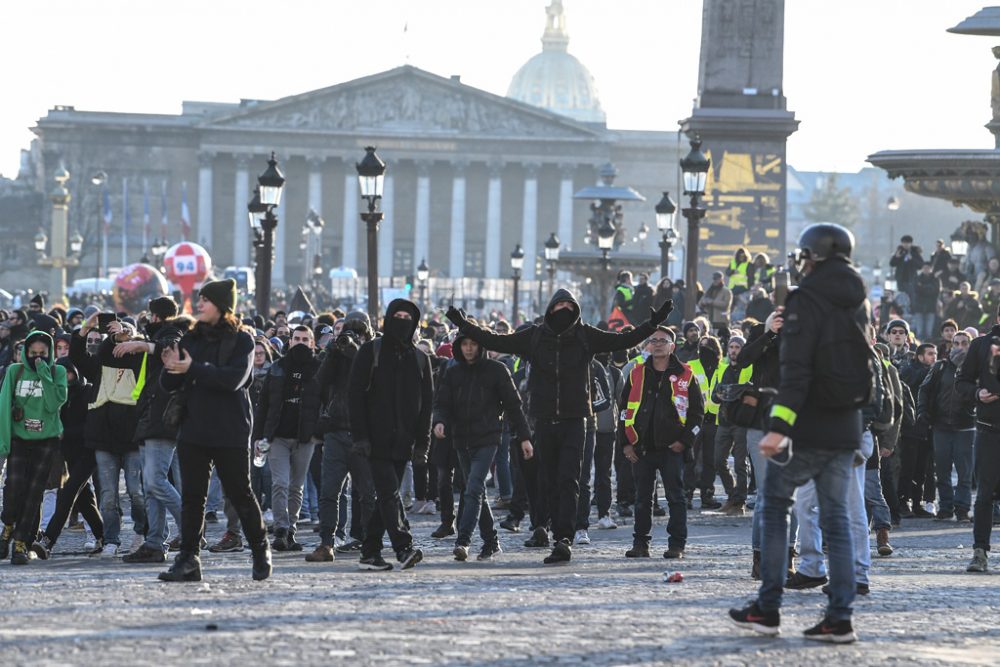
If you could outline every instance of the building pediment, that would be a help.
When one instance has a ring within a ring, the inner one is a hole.
[[[222,129],[296,131],[319,133],[374,133],[490,137],[537,137],[549,139],[595,139],[600,134],[591,128],[547,111],[505,98],[408,66],[319,90],[246,107],[231,115],[214,118],[203,125],[210,129]]]

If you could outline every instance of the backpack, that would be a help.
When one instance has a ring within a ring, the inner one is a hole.
[[[863,420],[865,424],[869,424],[877,431],[884,431],[892,428],[894,415],[893,402],[893,397],[889,384],[888,372],[884,365],[880,365],[880,370],[874,375],[875,384],[872,399],[869,403],[862,407]]]
[[[599,433],[613,433],[617,427],[617,403],[613,398],[609,374],[604,367],[595,361],[599,368],[592,366],[591,381],[591,401],[592,409],[596,417],[596,428]]]
[[[881,361],[855,317],[856,309],[838,307],[810,289],[801,287],[793,293],[809,298],[820,307],[822,323],[813,370],[813,381],[808,392],[816,403],[827,409],[839,409],[862,408],[873,403],[882,404],[877,398],[877,379],[881,374]]]

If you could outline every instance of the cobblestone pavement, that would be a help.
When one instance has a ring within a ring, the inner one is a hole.
[[[82,549],[81,533],[68,531],[51,559],[16,568],[0,564],[0,665],[184,664],[333,664],[372,665],[467,664],[512,666],[557,663],[619,665],[683,662],[711,665],[817,664],[996,665],[1000,659],[1000,588],[992,576],[963,573],[970,554],[971,526],[910,519],[891,537],[897,553],[873,563],[872,594],[856,603],[855,625],[862,642],[839,647],[804,642],[799,633],[820,618],[825,596],[817,589],[786,594],[781,639],[756,638],[727,624],[726,609],[753,597],[755,587],[749,578],[749,518],[737,519],[691,512],[688,557],[675,567],[657,556],[665,549],[664,518],[655,520],[654,558],[636,562],[622,557],[631,542],[631,526],[591,531],[593,545],[575,547],[572,564],[547,568],[540,563],[546,552],[523,548],[524,533],[501,533],[504,553],[496,563],[454,562],[450,553],[453,542],[430,539],[434,517],[413,517],[413,527],[426,560],[411,571],[360,573],[353,558],[324,564],[305,564],[302,554],[275,554],[275,574],[265,583],[250,580],[249,552],[219,555],[203,552],[202,584],[163,584],[155,579],[162,566],[103,561],[68,552]],[[665,584],[662,573],[670,568],[683,572],[683,583]],[[218,537],[222,526],[213,526],[209,537]],[[305,528],[299,535],[313,541]]]

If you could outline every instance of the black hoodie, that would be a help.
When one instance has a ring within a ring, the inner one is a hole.
[[[816,398],[811,390],[818,356],[825,353],[818,345],[825,322],[822,304],[816,299],[800,294],[800,290],[809,290],[835,307],[852,310],[858,323],[866,328],[870,323],[868,306],[864,284],[859,274],[845,259],[833,258],[816,264],[816,268],[800,281],[800,289],[790,293],[784,314],[784,322],[779,339],[780,381],[770,420],[770,429],[790,436],[796,448],[856,449],[860,446],[862,434],[862,417],[860,408],[829,409]]]
[[[358,350],[351,369],[348,394],[352,438],[372,458],[402,461],[412,459],[425,462],[430,441],[433,388],[432,373],[427,355],[413,344],[413,337],[420,318],[420,312],[416,305],[405,299],[396,299],[389,304],[386,312],[383,337],[366,343]],[[412,319],[406,320],[393,317],[395,313],[403,310],[409,311]],[[377,366],[374,355],[376,348],[379,354]]]
[[[963,400],[976,402],[976,427],[993,432],[1000,432],[1000,400],[989,403],[983,403],[979,400],[978,393],[981,388],[993,394],[1000,394],[1000,376],[993,360],[992,345],[1000,345],[1000,324],[996,324],[988,333],[973,340],[956,379],[956,389]]]
[[[590,390],[590,361],[594,354],[631,348],[645,340],[655,329],[648,320],[626,334],[604,331],[580,322],[580,306],[574,295],[566,289],[559,289],[554,294],[547,308],[543,324],[530,326],[512,334],[496,334],[464,321],[458,324],[461,332],[490,350],[518,355],[531,364],[528,386],[531,396],[529,408],[534,419],[574,419],[592,417]],[[553,313],[554,304],[568,300],[573,306],[568,317]],[[561,317],[566,317],[568,324],[564,329],[559,326]]]
[[[467,337],[460,333],[453,342],[454,363],[450,364],[444,373],[434,401],[433,424],[443,423],[451,444],[457,448],[466,449],[500,445],[504,415],[509,420],[517,434],[517,442],[529,440],[531,436],[521,405],[521,401],[508,368],[502,362],[486,358],[486,350],[481,345],[476,363],[467,362],[461,350],[461,343]]]

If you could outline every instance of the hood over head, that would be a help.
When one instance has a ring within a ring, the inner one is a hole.
[[[35,330],[28,334],[25,339],[21,353],[21,362],[27,365],[27,352],[31,344],[37,341],[42,341],[47,345],[48,351],[46,361],[50,366],[53,362],[53,358],[54,342],[52,336],[44,331]]]
[[[387,307],[383,328],[385,335],[392,337],[398,342],[412,346],[413,336],[418,327],[421,313],[416,304],[406,299],[394,299]],[[402,311],[408,312],[411,316],[411,320],[403,320],[394,317],[396,313]]]
[[[574,325],[579,323],[581,310],[578,300],[572,292],[564,288],[559,288],[553,295],[546,309],[544,319],[546,325],[555,333],[560,334],[568,330]],[[558,312],[553,311],[554,306],[561,302],[568,302],[572,304],[572,308],[568,310],[562,310]],[[561,313],[572,313],[572,315],[564,315]]]
[[[81,376],[72,360],[68,357],[63,357],[58,359],[55,363],[64,367],[68,373],[73,373],[76,379],[74,384],[86,384],[86,378]]]
[[[861,276],[845,258],[833,257],[821,262],[817,262],[813,271],[801,280],[800,286],[809,288],[820,294],[836,306],[844,308],[858,308],[864,303],[867,297],[865,286]]]
[[[451,345],[452,356],[460,363],[467,363],[461,349],[461,343],[468,337],[459,331]],[[487,351],[482,345],[479,345],[479,351],[477,357],[477,361],[481,361],[486,357]]]

